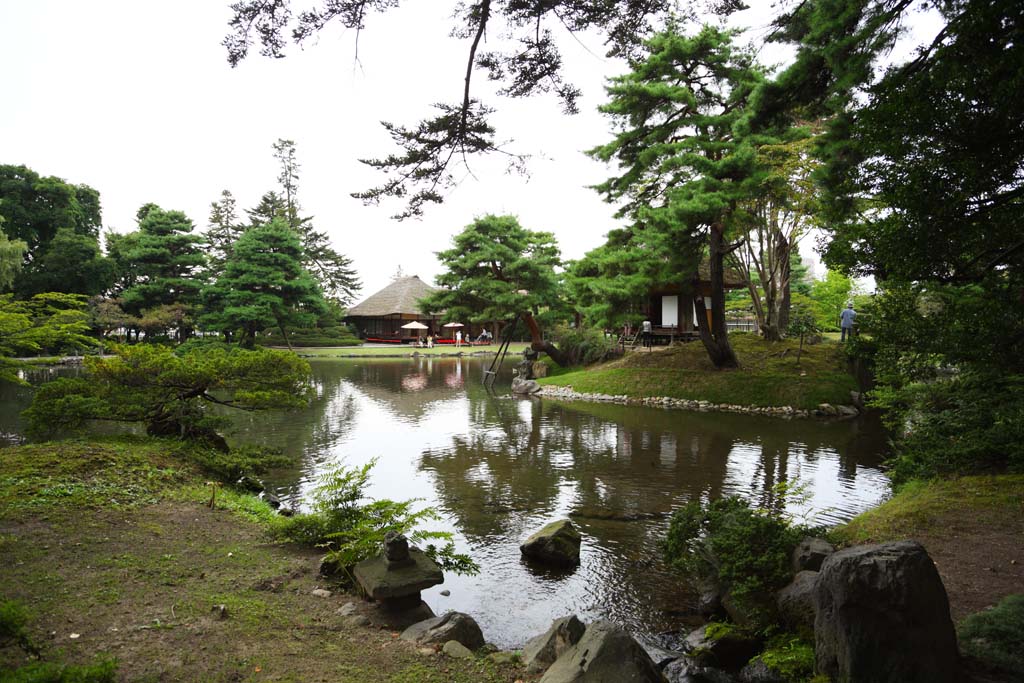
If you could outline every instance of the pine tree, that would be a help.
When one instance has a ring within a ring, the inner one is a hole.
[[[208,257],[208,269],[213,279],[219,276],[227,259],[230,255],[234,243],[245,230],[245,226],[238,222],[237,209],[237,203],[231,192],[226,189],[221,192],[221,199],[211,203],[208,228],[205,234],[209,244]]]
[[[240,344],[251,349],[260,331],[277,326],[290,347],[287,326],[310,327],[328,310],[315,280],[303,267],[303,251],[298,238],[283,219],[278,218],[266,224],[252,227],[239,238],[225,264],[223,274],[204,292],[207,314],[202,317],[202,323],[206,326],[227,331],[241,330]]]

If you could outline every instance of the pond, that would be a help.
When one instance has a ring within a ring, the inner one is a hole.
[[[467,552],[482,566],[478,576],[447,575],[444,584],[424,592],[424,598],[437,614],[452,609],[474,615],[488,640],[502,647],[516,647],[547,628],[553,618],[575,613],[585,621],[609,617],[649,643],[694,623],[695,598],[661,561],[659,546],[672,511],[694,499],[709,500],[736,493],[768,509],[784,506],[789,513],[823,524],[840,522],[878,503],[887,494],[887,480],[879,468],[887,444],[879,424],[864,418],[845,422],[791,421],[755,416],[518,398],[507,393],[510,375],[500,378],[492,393],[481,386],[486,359],[416,358],[312,361],[317,398],[305,411],[237,415],[230,441],[279,447],[294,457],[296,467],[273,472],[266,479],[269,488],[294,506],[304,507],[324,470],[336,463],[360,465],[377,458],[368,492],[373,498],[418,499],[438,509],[444,519],[430,528],[453,531],[460,551]],[[569,516],[584,536],[580,567],[569,573],[543,572],[522,561],[518,546],[525,537],[552,519]],[[21,429],[11,410],[4,409],[0,429],[9,435]],[[804,495],[780,500],[779,483],[805,487]],[[6,407],[25,400],[20,394],[0,397]]]

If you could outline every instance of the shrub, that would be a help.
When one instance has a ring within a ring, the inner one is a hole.
[[[293,459],[283,455],[282,450],[252,445],[236,446],[225,452],[215,449],[185,444],[183,456],[224,481],[233,482],[244,476],[261,475],[273,468],[287,466],[293,464]]]
[[[92,664],[82,665],[65,665],[49,662],[34,662],[12,671],[0,670],[0,678],[7,683],[112,683],[116,681],[117,666],[115,660],[100,658]]]
[[[32,643],[25,628],[29,619],[28,613],[22,605],[15,601],[6,600],[0,602],[0,643],[4,640],[13,640],[26,651],[34,654],[38,653],[37,648]]]
[[[571,365],[588,365],[606,360],[617,352],[617,346],[615,340],[607,337],[602,330],[593,328],[580,328],[558,327],[554,334],[556,346],[568,357]]]
[[[1009,595],[993,608],[968,616],[959,626],[958,635],[963,652],[994,668],[1001,670],[1016,680],[1024,679],[1024,594]]]
[[[313,495],[313,510],[311,514],[298,515],[283,522],[276,533],[290,540],[321,545],[328,549],[326,560],[341,569],[350,580],[352,566],[381,552],[385,535],[392,531],[403,534],[413,543],[422,543],[424,552],[443,569],[465,574],[474,574],[480,569],[468,555],[456,553],[450,532],[427,531],[417,528],[424,522],[435,521],[440,518],[435,509],[429,508],[413,511],[420,498],[398,502],[385,499],[367,501],[364,491],[376,460],[358,468],[338,466],[327,472]]]
[[[731,597],[737,609],[747,615],[754,626],[764,628],[775,622],[773,593],[791,580],[790,557],[797,542],[810,531],[805,527],[791,525],[779,516],[752,509],[746,501],[738,497],[727,497],[704,506],[697,500],[674,513],[663,547],[667,561],[673,566],[694,578],[712,581]]]

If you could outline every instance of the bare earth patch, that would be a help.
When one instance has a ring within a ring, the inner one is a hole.
[[[118,659],[120,681],[391,681],[408,683],[442,681],[513,681],[519,677],[513,667],[499,667],[486,660],[461,661],[417,651],[380,623],[374,606],[326,584],[316,571],[319,555],[307,549],[265,543],[261,530],[222,510],[214,510],[192,503],[164,502],[128,511],[92,510],[63,511],[22,521],[0,520],[1,598],[17,600],[31,610],[30,634],[48,660],[85,664],[100,652]],[[350,601],[372,621],[370,627],[351,626],[337,610]],[[0,669],[25,664],[27,656],[15,646],[0,648]],[[316,587],[333,591],[330,597],[313,596]],[[227,617],[221,618],[217,606],[225,605]]]

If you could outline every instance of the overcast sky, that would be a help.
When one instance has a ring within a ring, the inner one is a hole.
[[[286,59],[272,60],[253,53],[236,70],[229,67],[222,44],[231,14],[228,0],[102,0],[1,0],[0,5],[0,163],[25,164],[37,172],[92,186],[101,193],[104,226],[123,233],[135,228],[134,212],[147,201],[186,212],[200,230],[206,228],[210,205],[225,188],[233,192],[241,207],[253,207],[263,193],[276,187],[277,168],[270,146],[279,138],[294,139],[301,168],[299,201],[318,227],[329,232],[337,248],[352,259],[364,282],[363,297],[386,285],[398,266],[431,282],[439,270],[434,253],[449,246],[451,236],[480,214],[515,213],[526,228],[555,232],[566,258],[577,258],[603,241],[604,233],[618,225],[609,206],[588,186],[606,179],[610,170],[581,153],[610,139],[609,123],[595,109],[604,100],[603,79],[623,71],[622,63],[604,59],[600,39],[584,36],[561,41],[568,75],[583,91],[580,116],[565,117],[552,97],[515,101],[494,97],[481,72],[475,73],[476,93],[499,110],[494,119],[500,139],[511,139],[510,149],[534,155],[528,178],[506,174],[501,160],[474,162],[473,171],[443,205],[428,207],[424,219],[398,223],[388,218],[403,207],[396,203],[367,208],[348,194],[380,184],[382,177],[357,160],[394,152],[380,120],[412,125],[430,112],[430,103],[460,101],[468,42],[449,38],[448,2],[405,3],[399,10],[371,18],[359,42],[359,64],[355,63],[355,33],[331,28],[303,48],[289,47]],[[764,17],[748,13],[753,38],[763,33]]]

